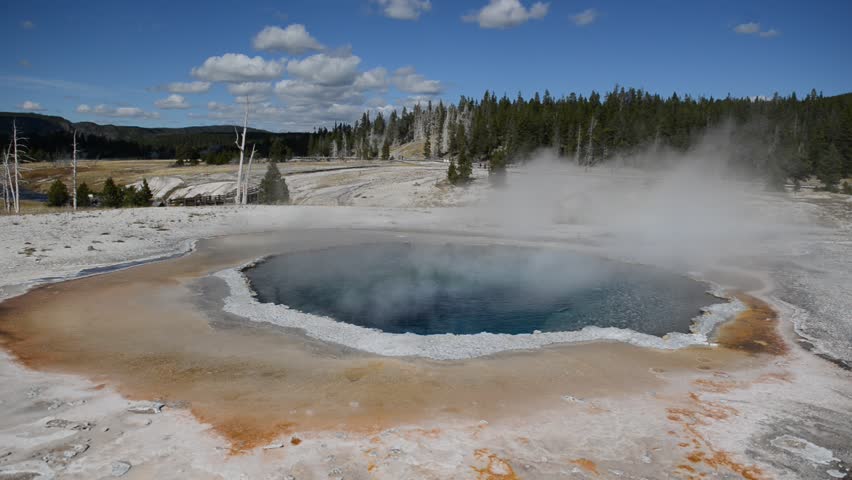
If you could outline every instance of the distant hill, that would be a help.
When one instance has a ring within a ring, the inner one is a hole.
[[[13,120],[17,123],[18,128],[30,135],[44,135],[62,132],[70,133],[76,128],[80,134],[97,136],[113,140],[137,140],[152,136],[207,134],[234,133],[234,125],[195,126],[176,128],[154,127],[150,128],[133,126],[102,125],[92,122],[71,122],[63,117],[21,112],[0,112],[0,135],[7,136],[11,134]],[[248,128],[250,132],[272,134],[272,132],[260,129]]]
[[[70,132],[73,128],[73,124],[62,117],[28,113],[0,112],[0,135],[4,136],[9,136],[12,131],[12,122],[14,120],[21,131],[30,132],[37,135],[41,135],[62,132]]]
[[[0,145],[6,145],[11,137],[13,121],[27,141],[32,157],[42,160],[49,160],[66,156],[70,148],[72,132],[76,129],[82,140],[82,147],[87,158],[174,158],[177,147],[188,146],[203,151],[215,151],[232,148],[234,140],[234,125],[195,126],[176,128],[103,125],[92,122],[71,122],[63,117],[21,112],[0,112]],[[296,155],[306,155],[310,133],[301,132],[276,133],[250,127],[247,142],[257,144],[259,151],[265,154],[274,140],[279,139]]]

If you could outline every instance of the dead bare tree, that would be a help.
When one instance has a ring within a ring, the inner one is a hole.
[[[588,145],[586,155],[586,159],[585,164],[586,170],[595,163],[594,153],[594,140],[593,133],[595,128],[597,124],[597,120],[595,116],[592,116],[590,120],[588,131]]]
[[[581,125],[582,124],[578,123],[577,132],[577,144],[575,154],[575,162],[579,167],[580,161],[581,147],[582,137]]]
[[[73,210],[76,211],[77,209],[77,190],[78,186],[77,181],[77,161],[78,157],[77,136],[77,131],[76,128],[73,132],[72,157],[72,182],[73,186],[72,195],[72,202]]]
[[[12,162],[12,177],[10,182],[12,191],[13,209],[15,214],[20,214],[20,186],[19,182],[20,176],[20,161],[21,154],[26,152],[25,138],[19,137],[15,121],[13,119],[13,129],[11,149]]]
[[[4,209],[7,213],[11,213],[12,209],[12,179],[11,170],[9,163],[11,144],[3,152],[3,167],[2,178],[0,178],[0,185],[2,185],[4,205]]]
[[[249,110],[249,99],[247,95],[246,99],[243,129],[242,136],[240,136],[235,126],[235,133],[237,137],[235,143],[240,152],[239,165],[236,185],[237,187],[235,198],[235,204],[239,205],[243,203],[241,194],[243,177],[242,175],[243,171],[246,138]]]
[[[245,177],[243,190],[242,204],[248,204],[248,194],[250,178],[252,166],[253,158],[256,152],[256,145],[252,143],[252,148],[249,159],[247,167],[247,171]]]

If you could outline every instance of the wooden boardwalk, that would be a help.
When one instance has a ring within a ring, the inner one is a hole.
[[[235,204],[235,192],[227,195],[197,195],[193,197],[187,197],[168,199],[168,206],[197,206],[216,205]],[[247,203],[252,204],[257,203],[259,198],[259,188],[249,190],[247,197]]]

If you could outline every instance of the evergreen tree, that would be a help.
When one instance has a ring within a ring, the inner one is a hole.
[[[78,207],[87,207],[91,206],[91,200],[89,196],[92,193],[87,184],[84,182],[78,186],[77,191],[77,203]]]
[[[439,101],[439,104],[437,108],[436,137],[436,145],[437,149],[436,153],[438,157],[443,157],[442,147],[443,149],[443,128],[446,118],[446,109],[444,106],[442,101]]]
[[[458,171],[457,184],[466,184],[472,180],[472,162],[465,147],[459,150],[458,163]]]
[[[817,170],[816,174],[825,189],[832,192],[836,192],[838,184],[841,179],[842,160],[839,152],[835,145],[831,144],[826,152],[820,159],[817,166]]]
[[[135,206],[151,206],[153,199],[153,194],[148,184],[147,179],[143,178],[143,182],[141,188],[136,194],[135,202]]]
[[[457,130],[454,126],[450,126],[448,130],[448,152],[451,157],[457,155],[458,149]]]
[[[47,197],[48,197],[47,205],[55,207],[60,207],[66,205],[70,198],[67,186],[60,180],[58,179],[53,182],[49,188]]]
[[[789,166],[779,161],[775,152],[774,152],[769,155],[767,168],[768,172],[766,185],[768,190],[782,192],[785,190],[786,183],[789,173]]]
[[[178,146],[175,154],[176,164],[182,165],[186,163],[197,164],[198,153],[194,148],[189,145],[183,144]]]
[[[455,151],[455,155],[461,155],[461,152],[467,150],[467,138],[465,126],[463,122],[459,122],[456,128],[454,138],[455,141],[454,150],[452,145],[451,148]]]
[[[506,155],[504,151],[495,152],[489,162],[489,178],[494,186],[503,186],[506,182]]]
[[[289,191],[285,180],[274,162],[269,162],[266,173],[260,183],[259,202],[263,204],[274,204],[289,203]]]
[[[281,162],[287,160],[287,155],[286,146],[283,141],[280,137],[275,137],[272,142],[269,153],[269,157],[270,161],[275,162]]]
[[[388,140],[384,140],[386,141],[383,143],[381,156],[382,160],[389,160],[390,156],[390,144]]]
[[[429,125],[429,157],[442,156],[447,144],[450,158],[457,158],[463,145],[472,161],[489,160],[494,152],[505,151],[508,158],[524,160],[538,149],[556,147],[561,156],[574,162],[593,164],[618,157],[630,159],[645,148],[686,150],[696,145],[706,132],[730,122],[734,125],[732,140],[736,146],[759,144],[761,140],[777,148],[769,158],[763,145],[738,150],[729,166],[753,178],[764,178],[777,189],[784,180],[798,182],[815,175],[833,182],[835,157],[827,155],[832,143],[840,156],[840,178],[852,175],[852,94],[824,97],[815,90],[805,97],[775,95],[770,99],[693,97],[673,94],[665,97],[638,89],[617,86],[603,95],[596,92],[586,96],[571,93],[558,99],[549,94],[498,98],[489,90],[479,99],[461,97],[455,105],[417,106],[376,116],[375,122],[365,113],[354,125],[335,124],[333,128],[318,128],[310,133],[273,134],[254,130],[249,134],[263,156],[279,160],[293,154],[369,158],[382,156],[385,140],[392,147],[423,139]],[[82,135],[81,141],[86,147],[85,158],[175,158],[192,165],[200,156],[209,164],[226,164],[234,159],[233,131],[188,131],[167,133],[116,127],[120,134],[110,139],[103,134]],[[28,141],[32,158],[42,159],[64,158],[72,133],[32,133]],[[0,146],[9,134],[0,130]],[[458,135],[463,128],[466,135]]]
[[[108,208],[117,208],[122,206],[124,193],[120,187],[116,185],[111,176],[105,182],[101,194],[101,205]]]
[[[122,193],[122,199],[121,206],[129,208],[130,207],[135,207],[137,204],[137,197],[138,193],[134,186],[125,186],[120,188]]]
[[[458,171],[454,160],[451,160],[447,173],[447,178],[450,183],[454,185],[458,183]]]
[[[424,146],[424,156],[426,159],[430,159],[432,155],[431,154],[431,129],[427,126],[426,130],[426,134]]]

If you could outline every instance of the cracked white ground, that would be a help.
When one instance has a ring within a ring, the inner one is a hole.
[[[120,384],[75,372],[26,368],[5,352],[0,360],[0,478],[156,478],[693,478],[703,473],[711,478],[852,478],[852,374],[838,365],[852,360],[852,203],[842,196],[807,193],[784,196],[760,193],[758,186],[748,186],[741,198],[757,215],[728,218],[745,204],[727,204],[690,183],[695,204],[671,206],[671,188],[651,188],[653,198],[627,213],[619,209],[629,202],[596,202],[602,188],[628,200],[645,188],[648,177],[605,170],[547,175],[534,201],[559,207],[529,214],[533,199],[493,197],[482,178],[470,190],[454,191],[436,186],[441,168],[405,166],[357,172],[314,173],[290,184],[296,202],[318,206],[173,208],[100,211],[0,218],[0,296],[17,295],[37,279],[69,276],[85,269],[185,252],[199,238],[262,232],[303,237],[316,230],[480,238],[544,246],[569,246],[632,261],[666,265],[725,284],[731,278],[751,277],[754,282],[729,281],[772,305],[779,314],[779,331],[790,351],[781,356],[663,353],[641,348],[592,343],[472,360],[457,367],[401,361],[417,371],[440,367],[491,376],[493,365],[546,370],[552,359],[568,358],[575,370],[547,373],[567,379],[540,389],[554,398],[528,400],[537,407],[506,414],[495,399],[494,408],[470,408],[450,421],[440,416],[401,421],[376,431],[331,426],[293,431],[235,455],[229,441],[193,416],[180,399],[148,409],[155,398],[128,400],[119,394]],[[619,370],[606,362],[628,355],[637,362],[624,371],[643,372],[634,379],[576,381],[580,377]],[[367,408],[350,395],[344,385],[333,392],[347,409]],[[527,401],[508,384],[505,401],[510,407]],[[519,185],[532,173],[512,172]],[[289,342],[308,342],[298,335],[284,333]],[[799,335],[809,339],[811,352],[800,346]],[[367,364],[378,359],[357,354],[354,358]],[[311,405],[303,405],[297,415],[310,415]],[[467,208],[450,207],[458,203],[475,204]]]

